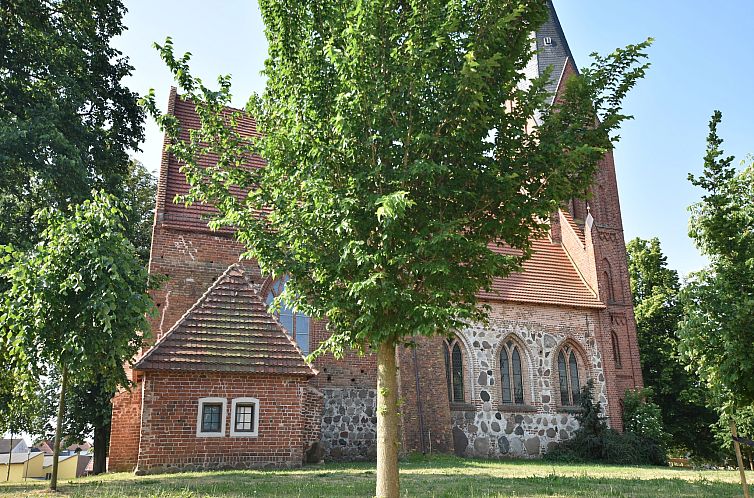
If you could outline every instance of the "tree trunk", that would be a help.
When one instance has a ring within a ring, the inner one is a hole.
[[[67,369],[64,365],[62,368],[62,375],[59,399],[59,403],[53,452],[53,465],[50,486],[50,490],[57,491],[57,479],[59,462],[62,426],[62,422],[65,412],[65,393],[67,385]]]
[[[94,456],[93,469],[92,473],[95,475],[107,472],[106,471],[106,460],[109,443],[110,423],[96,426],[94,429]]]
[[[13,434],[13,428],[11,428],[10,435],[10,445],[8,453],[8,465],[6,478],[6,482],[8,482],[10,477],[10,472],[12,459],[13,441],[14,432]]]
[[[740,446],[739,442],[734,439],[734,445],[737,461],[738,466],[740,474],[741,482],[743,489],[744,497],[749,498],[749,490],[747,482],[746,483],[745,469],[743,465],[743,460]],[[731,415],[730,422],[730,427],[732,435],[734,438],[738,437],[735,421]]]
[[[399,442],[398,390],[397,379],[396,352],[395,344],[391,343],[381,345],[378,351],[377,360],[377,471],[376,494],[377,498],[399,498],[399,491],[398,448]]]

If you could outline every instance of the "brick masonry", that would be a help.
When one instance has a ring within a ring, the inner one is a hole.
[[[464,381],[466,406],[454,406],[452,413],[452,430],[455,452],[460,456],[489,457],[513,456],[520,457],[538,457],[557,441],[569,438],[578,425],[572,414],[572,407],[561,407],[557,365],[558,352],[566,345],[576,351],[581,385],[588,379],[595,380],[595,394],[608,412],[607,380],[604,374],[603,356],[598,345],[598,313],[590,310],[559,308],[509,303],[492,305],[489,323],[470,326],[458,333],[464,348]],[[521,355],[524,393],[524,403],[520,405],[503,405],[500,377],[500,353],[504,344],[510,340],[516,344]]]
[[[308,385],[305,378],[283,378],[273,375],[235,374],[231,376],[218,373],[204,373],[148,372],[142,381],[144,396],[137,473],[146,473],[185,470],[253,468],[266,467],[293,467],[302,465],[307,429],[305,408]],[[224,437],[197,437],[198,400],[206,396],[226,399]],[[231,410],[233,398],[252,397],[259,399],[258,414],[259,420],[258,437],[231,437],[230,432],[232,415]]]
[[[635,321],[631,303],[624,238],[613,157],[607,154],[585,199],[574,199],[566,206],[574,221],[557,212],[552,219],[551,243],[561,246],[589,292],[603,304],[603,308],[529,304],[513,301],[493,302],[489,324],[473,324],[458,333],[464,348],[467,403],[452,406],[448,403],[442,338],[418,338],[416,348],[402,348],[397,352],[402,403],[401,450],[447,452],[480,457],[537,457],[558,441],[568,438],[578,426],[571,413],[559,406],[557,371],[552,365],[559,349],[568,343],[579,355],[580,379],[593,378],[611,426],[621,430],[621,400],[626,389],[642,385]],[[191,372],[129,373],[137,383],[133,391],[123,391],[114,398],[109,469],[148,472],[202,468],[238,468],[300,465],[309,446],[320,440],[327,460],[369,459],[374,456],[376,364],[374,355],[350,352],[340,361],[327,354],[314,361],[319,374],[310,380],[295,377]],[[165,334],[244,250],[229,231],[211,233],[197,216],[212,208],[183,210],[168,198],[185,190],[173,158],[163,153],[149,272],[169,277],[161,289],[152,293],[160,313],[152,322],[152,342]],[[262,416],[258,438],[196,438],[197,399],[212,396],[227,397],[229,411],[232,397],[259,397]],[[500,346],[508,337],[517,341],[524,355],[525,406],[501,406],[498,361]],[[191,110],[172,92],[168,108],[191,127],[194,119]],[[251,261],[248,265],[255,288],[263,297],[271,282]],[[311,321],[310,351],[329,335],[325,322]],[[564,77],[576,71],[571,60],[565,66]],[[244,124],[253,134],[253,120]]]

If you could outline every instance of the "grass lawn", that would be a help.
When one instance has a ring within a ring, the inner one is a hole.
[[[624,496],[700,497],[742,496],[736,471],[702,471],[668,468],[554,464],[537,461],[481,461],[442,456],[431,458],[413,457],[401,463],[402,496],[455,497],[509,497],[581,496],[592,497]],[[375,467],[373,463],[328,464],[291,470],[197,472],[139,477],[129,473],[116,473],[59,483],[60,496],[103,497],[128,496],[151,497],[258,496],[299,497],[371,497],[374,491]],[[43,495],[47,482],[0,483],[0,497]],[[748,472],[747,478],[754,481],[754,472]]]

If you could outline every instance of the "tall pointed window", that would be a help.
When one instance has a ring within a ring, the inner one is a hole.
[[[288,333],[297,343],[304,354],[308,354],[310,350],[309,340],[310,324],[310,320],[308,316],[294,310],[285,303],[281,302],[279,310],[274,313],[281,324]],[[286,276],[279,279],[272,284],[266,296],[266,303],[269,307],[275,298],[279,296],[284,290],[289,277]]]
[[[524,404],[523,378],[521,356],[518,345],[509,339],[500,350],[500,363],[502,391],[502,402],[505,404]]]
[[[622,368],[622,361],[621,357],[620,346],[617,334],[613,331],[611,334],[613,355],[615,363],[616,368]]]
[[[449,401],[459,403],[465,401],[464,376],[464,369],[462,349],[461,343],[456,339],[451,340],[445,339],[444,344],[444,352],[446,371],[446,377]]]
[[[605,258],[603,261],[603,278],[607,296],[608,303],[614,303],[618,301],[618,296],[616,292],[615,284],[613,280],[613,272],[609,261]]]
[[[558,354],[558,367],[561,402],[562,406],[574,406],[579,404],[580,400],[580,384],[578,363],[576,354],[570,346],[564,346]]]

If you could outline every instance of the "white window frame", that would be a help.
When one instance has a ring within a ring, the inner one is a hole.
[[[232,399],[230,433],[231,437],[258,437],[258,430],[260,415],[260,403],[257,398],[249,397],[242,397]],[[235,430],[236,424],[236,408],[237,404],[251,404],[255,405],[255,412],[253,430],[252,432],[244,431],[239,432]]]
[[[227,398],[211,397],[204,398],[199,398],[197,405],[197,416],[196,437],[224,437],[226,433],[227,402]],[[221,432],[202,432],[202,420],[203,406],[206,404],[222,404],[221,412]]]

